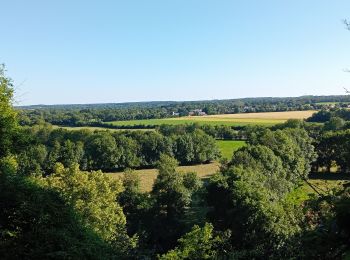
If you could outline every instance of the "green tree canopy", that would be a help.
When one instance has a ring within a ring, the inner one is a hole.
[[[172,247],[181,233],[184,227],[183,218],[184,220],[186,209],[190,206],[192,195],[196,190],[198,181],[198,177],[192,174],[183,174],[176,171],[178,163],[175,159],[162,153],[158,166],[159,173],[153,187],[151,194],[151,198],[153,202],[152,210],[153,214],[152,233],[152,240],[156,245],[160,247],[159,251],[167,250]],[[193,184],[196,186],[189,187],[189,184]]]
[[[12,80],[5,75],[5,66],[0,64],[0,157],[8,155],[13,149],[14,134],[16,133],[17,127],[17,115],[16,111],[12,108],[13,102],[13,97],[14,91],[13,87]]]
[[[224,250],[228,239],[230,235],[229,232],[221,234],[216,234],[212,225],[207,222],[202,229],[196,225],[193,227],[191,231],[178,240],[179,246],[165,254],[160,257],[161,260],[176,260],[189,259],[193,260],[210,259],[217,259],[223,256]]]
[[[83,172],[79,170],[78,165],[74,165],[69,168],[64,168],[62,164],[57,164],[55,171],[51,176],[41,179],[47,186],[59,192],[67,203],[68,205],[72,206],[81,217],[82,224],[92,229],[104,239],[108,241],[118,240],[125,235],[125,228],[126,220],[121,207],[117,204],[116,200],[118,195],[122,190],[122,184],[120,181],[112,180],[106,175],[99,171],[95,172]]]
[[[124,252],[115,248],[108,244],[98,235],[92,230],[81,222],[74,209],[64,201],[60,195],[48,187],[44,187],[35,182],[31,179],[20,174],[16,174],[16,161],[12,158],[8,157],[0,161],[0,254],[2,259],[110,259],[114,257],[122,257]]]

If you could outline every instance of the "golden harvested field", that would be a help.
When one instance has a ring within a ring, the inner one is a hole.
[[[191,116],[187,117],[175,118],[181,120],[185,119],[192,120],[196,119],[206,121],[210,121],[211,120],[216,121],[220,120],[227,121],[225,120],[230,121],[233,119],[244,119],[271,120],[277,120],[300,119],[305,119],[310,117],[317,111],[313,110],[310,110],[306,111],[296,111],[278,112],[274,112],[252,113],[229,114],[214,115],[202,116]]]
[[[174,125],[196,123],[200,124],[215,125],[240,126],[252,125],[271,126],[282,123],[289,119],[304,119],[309,117],[317,111],[311,110],[309,111],[297,111],[277,112],[255,113],[227,114],[204,116],[190,116],[174,118],[154,119],[137,120],[123,121],[117,121],[109,122],[109,124],[120,126],[134,126],[141,125],[139,126],[148,125],[152,126],[163,125]]]
[[[179,166],[178,169],[179,172],[196,172],[199,177],[203,179],[208,177],[213,174],[219,170],[219,163],[215,162],[214,162],[210,164],[205,164],[190,166]],[[158,173],[158,169],[143,169],[141,170],[136,170],[140,177],[141,185],[141,190],[143,191],[147,191],[147,192],[151,191],[153,184],[156,178]],[[114,173],[106,173],[113,178],[120,178],[122,177],[124,173],[122,172],[118,172]]]

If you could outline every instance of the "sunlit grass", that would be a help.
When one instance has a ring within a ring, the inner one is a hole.
[[[222,154],[223,158],[225,158],[229,160],[232,158],[233,152],[246,145],[246,142],[244,141],[225,140],[217,140],[217,144]]]
[[[208,164],[203,164],[191,166],[179,166],[178,169],[179,172],[196,172],[199,178],[204,179],[208,178],[219,170],[219,163],[215,162]],[[154,182],[157,177],[158,173],[158,169],[143,169],[139,170],[135,170],[138,174],[140,178],[141,184],[141,190],[149,192],[152,188]],[[122,177],[124,173],[122,172],[117,172],[113,173],[106,173],[113,178],[120,178]]]

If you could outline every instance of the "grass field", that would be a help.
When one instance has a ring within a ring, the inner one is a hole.
[[[205,164],[190,166],[179,166],[178,169],[179,172],[196,172],[201,179],[205,179],[209,177],[218,171],[220,167],[220,163],[214,162],[210,164]],[[335,189],[342,187],[342,185],[350,182],[345,180],[332,180],[310,179],[309,182],[316,187],[316,188],[320,193],[325,194],[330,192]],[[288,198],[290,200],[296,205],[300,205],[304,201],[308,199],[316,193],[308,184],[304,182],[301,186],[291,193]],[[157,169],[143,169],[141,170],[135,170],[139,175],[141,183],[141,190],[145,192],[151,191],[154,182],[156,178],[158,173]],[[115,178],[121,178],[124,173],[122,172],[116,172],[114,173],[107,173],[110,177]]]
[[[215,162],[210,164],[205,164],[190,166],[180,166],[178,167],[178,171],[183,172],[196,172],[199,177],[203,179],[207,178],[219,170],[219,163]],[[158,173],[158,169],[145,169],[141,170],[136,170],[140,177],[141,183],[141,190],[144,191],[150,191],[156,178]],[[118,172],[114,173],[106,173],[113,178],[120,178],[122,177],[124,173],[122,172]]]
[[[331,193],[336,190],[340,188],[342,188],[343,184],[348,183],[350,182],[346,180],[327,180],[315,179],[311,179],[310,178],[309,183],[314,186],[319,193],[325,195]],[[300,187],[295,190],[290,194],[289,195],[288,199],[292,201],[295,205],[299,205],[304,201],[308,199],[312,196],[317,195],[315,191],[306,183],[304,182]]]
[[[221,152],[223,157],[229,160],[230,159],[232,158],[233,152],[246,145],[246,142],[244,141],[240,141],[222,140],[217,140],[217,144]]]
[[[179,166],[177,171],[184,172],[196,172],[199,177],[203,179],[208,177],[213,174],[219,170],[219,162],[214,162],[209,164],[203,164],[191,166]],[[144,191],[150,191],[158,173],[156,169],[142,169],[140,170],[134,170],[139,174],[141,181],[141,189]],[[217,143],[220,150],[225,158],[230,159],[234,151],[245,145],[245,141],[236,141],[218,140]],[[123,176],[123,172],[118,172],[114,173],[107,173],[114,178],[119,178]]]
[[[290,111],[286,112],[279,112],[257,113],[228,114],[221,115],[199,116],[191,116],[175,118],[157,119],[140,120],[120,121],[108,122],[117,126],[124,126],[131,125],[129,126],[140,125],[160,125],[164,124],[175,125],[194,123],[214,125],[243,126],[248,125],[254,125],[271,126],[277,124],[282,123],[289,119],[304,119],[309,117],[317,111]]]

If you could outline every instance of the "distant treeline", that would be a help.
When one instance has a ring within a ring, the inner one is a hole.
[[[141,125],[123,126],[115,125],[107,123],[96,123],[89,126],[100,127],[111,129],[129,130],[134,129],[154,129],[158,131],[162,134],[166,136],[184,134],[188,132],[192,132],[196,129],[200,129],[210,136],[216,139],[227,140],[246,140],[246,131],[247,127],[241,126],[234,127],[222,125],[205,125],[194,123],[185,124],[177,125]]]
[[[84,126],[104,122],[130,120],[155,119],[166,118],[175,116],[186,116],[195,109],[199,109],[209,115],[238,113],[261,112],[295,111],[316,109],[320,109],[329,105],[319,103],[326,102],[340,102],[334,106],[341,107],[346,105],[350,100],[350,96],[304,96],[302,97],[280,98],[252,98],[225,100],[199,101],[185,102],[150,102],[132,103],[110,104],[71,105],[36,106],[18,107],[21,112],[19,120],[21,125],[34,125],[42,122],[46,122],[57,125],[72,126]]]

